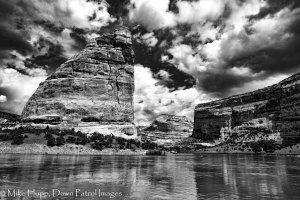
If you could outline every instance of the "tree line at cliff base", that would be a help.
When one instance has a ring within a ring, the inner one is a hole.
[[[0,141],[11,141],[11,145],[18,145],[23,144],[24,140],[29,140],[31,134],[32,135],[39,136],[41,142],[46,141],[47,146],[52,147],[57,146],[61,146],[67,143],[72,143],[78,145],[90,145],[93,149],[102,150],[105,148],[126,149],[130,149],[134,151],[137,149],[152,150],[163,148],[152,142],[148,140],[127,139],[120,137],[116,137],[112,134],[108,135],[104,135],[100,133],[95,132],[88,136],[80,131],[76,131],[73,129],[62,129],[64,130],[48,128],[48,126],[45,128],[34,128],[20,127],[16,129],[0,129]]]

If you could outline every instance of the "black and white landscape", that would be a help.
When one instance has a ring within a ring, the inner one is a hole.
[[[88,0],[0,0],[0,185],[0,199],[211,199],[299,199],[300,162],[300,3],[295,0]]]

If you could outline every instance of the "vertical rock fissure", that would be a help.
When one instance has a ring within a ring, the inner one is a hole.
[[[283,88],[281,84],[280,87],[280,89],[281,93],[280,91],[281,96],[280,94],[279,105],[279,111],[282,112],[282,109],[280,101],[281,101],[283,97],[282,96],[283,92]],[[278,116],[280,117],[280,120],[282,120],[282,115]]]
[[[116,75],[116,84],[117,92],[116,90],[117,97],[116,95],[118,103],[119,104],[120,104],[119,97],[119,92],[120,90],[118,80],[118,75]]]
[[[132,93],[134,94],[134,90],[132,86],[132,82],[130,85],[130,90],[133,91]],[[131,106],[133,106],[133,95],[130,97],[131,101]]]
[[[112,80],[112,75],[111,77],[112,71],[111,66],[109,60],[109,53],[110,49],[107,48],[107,56],[108,60],[107,63],[109,67],[109,72],[108,83],[111,87],[111,88],[113,91],[113,96],[114,94],[114,89],[115,91],[114,86]]]

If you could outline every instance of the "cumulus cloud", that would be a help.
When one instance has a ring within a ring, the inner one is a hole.
[[[191,2],[183,1],[178,1],[176,4],[178,8],[179,12],[176,16],[178,22],[181,23],[203,23],[207,21],[214,20],[218,19],[222,14],[225,8],[226,4],[227,1],[211,0],[203,0],[199,1],[195,1]]]
[[[109,4],[104,0],[100,1],[70,0],[22,1],[15,0],[9,1],[0,0],[0,7],[3,8],[0,14],[1,19],[0,26],[0,30],[5,36],[1,38],[0,55],[0,59],[9,59],[12,51],[16,52],[26,58],[32,58],[32,63],[42,66],[46,64],[51,67],[50,71],[53,72],[60,64],[83,48],[86,43],[86,39],[95,32],[99,32],[100,28],[114,22],[116,19],[108,13]],[[0,60],[1,65],[7,64]],[[21,72],[27,72],[24,70]]]
[[[30,68],[25,66],[25,63],[26,59],[31,58],[28,56],[23,56],[17,52],[16,51],[12,51],[10,52],[11,58],[2,60],[3,64],[7,65],[10,67],[14,68],[19,71],[21,71],[29,75],[34,77],[43,76],[47,76],[47,73],[45,69],[41,68],[34,67]]]
[[[69,26],[75,26],[79,28],[98,28],[106,25],[110,22],[117,20],[111,16],[107,11],[108,5],[104,0],[99,3],[95,1],[69,0],[58,0],[52,1],[47,1],[33,1],[27,2],[24,6],[28,11],[33,13],[31,15],[39,16],[42,19],[53,21],[60,21],[65,24]]]
[[[147,45],[152,47],[156,45],[158,41],[156,37],[155,37],[153,32],[149,33],[148,33],[142,36],[141,37],[141,38]]]
[[[130,10],[129,16],[131,20],[136,21],[144,25],[150,30],[166,27],[171,27],[175,25],[176,25],[176,19],[174,13],[170,12],[168,9],[170,1],[171,0],[150,0],[152,1],[146,0],[131,0],[132,7]]]
[[[298,1],[289,1],[285,2],[265,0],[233,1],[227,0],[222,1],[214,0],[182,1],[158,1],[132,0],[129,17],[143,26],[150,32],[144,36],[153,36],[159,41],[165,41],[158,45],[162,49],[166,49],[160,57],[160,61],[171,64],[183,72],[193,76],[199,89],[216,97],[224,97],[243,90],[249,83],[249,88],[258,89],[259,85],[254,83],[263,81],[262,86],[268,78],[284,76],[299,72],[300,58],[298,53],[300,49],[300,10]],[[147,46],[152,46],[150,41]],[[172,33],[167,35],[166,31]]]
[[[143,35],[137,34],[138,35],[134,35],[135,40],[140,43],[142,43],[146,45],[151,48],[152,47],[153,47],[158,43],[158,39],[155,36],[153,32],[149,32],[151,33],[147,33]]]
[[[160,84],[160,80],[154,77],[152,73],[149,68],[146,68],[141,65],[135,65],[135,88],[134,99],[135,119],[135,123],[141,125],[145,125],[149,124],[157,117],[162,114],[169,114],[183,116],[187,116],[191,120],[193,120],[194,108],[198,103],[204,102],[208,100],[208,96],[205,94],[200,92],[195,88],[191,88],[187,89],[181,88],[177,90],[173,91],[166,87]],[[162,70],[159,74],[164,76],[166,78],[170,75],[163,71]]]
[[[272,6],[272,1],[261,1],[257,0],[245,1],[227,1],[202,0],[195,2],[180,1],[176,3],[179,11],[176,16],[182,16],[176,21],[179,23],[190,23],[190,28],[187,32],[187,37],[199,38],[196,44],[190,43],[186,43],[187,39],[183,40],[181,35],[174,39],[173,45],[168,48],[166,52],[172,56],[162,55],[161,60],[172,64],[182,71],[191,75],[195,78],[200,89],[205,92],[218,97],[224,97],[246,88],[246,84],[250,84],[249,88],[256,89],[263,87],[255,83],[262,81],[271,77],[277,77],[281,74],[286,76],[297,72],[300,65],[300,58],[298,53],[300,49],[300,36],[299,28],[295,27],[300,24],[300,8],[289,6],[283,6],[275,12],[269,10],[270,14],[264,14],[262,17],[261,11]],[[203,9],[203,12],[192,12]],[[185,10],[190,12],[182,12]],[[267,83],[275,83],[271,81]],[[211,12],[206,12],[206,9]]]
[[[204,62],[202,58],[197,55],[197,51],[193,50],[189,45],[182,44],[171,47],[168,51],[173,57],[169,62],[177,66],[178,68],[186,73],[195,75],[195,72],[203,72],[207,70],[207,63]],[[164,56],[163,58],[162,56],[162,60],[165,60]]]
[[[200,26],[198,23],[192,24],[189,32],[187,35],[187,36],[191,36],[191,35],[195,34],[199,35],[199,40],[203,42],[204,43],[210,41],[212,41],[217,40],[220,35],[221,27],[216,27],[215,28],[214,23],[208,21],[204,23]]]
[[[8,102],[7,101],[7,97],[3,95],[0,95],[0,103]]]
[[[175,3],[178,10],[177,14],[169,10],[170,4],[170,0],[153,0],[149,1],[145,0],[130,0],[131,4],[129,16],[131,20],[135,21],[145,26],[150,30],[169,27],[173,27],[181,23],[186,23],[190,24],[197,23],[203,23],[209,20],[215,20],[222,15],[224,9],[227,1],[209,0],[203,0],[195,2],[179,1]]]
[[[171,74],[170,76],[170,73],[164,70],[160,70],[159,72],[154,75],[154,77],[158,77],[165,81],[171,81],[170,78]]]
[[[59,34],[50,32],[46,30],[41,26],[33,26],[30,30],[30,38],[29,42],[33,45],[41,45],[43,46],[38,46],[39,52],[34,52],[35,57],[36,56],[42,56],[48,53],[51,45],[61,46],[61,47],[64,51],[60,52],[60,56],[62,56],[66,58],[67,59],[71,57],[75,54],[79,52],[79,50],[76,46],[76,40],[74,40],[71,36],[73,32],[71,29],[67,28],[62,28],[62,30]],[[87,38],[90,37],[89,33],[88,35],[87,33]]]
[[[40,82],[44,81],[46,78],[46,76],[33,77],[22,74],[17,71],[13,69],[1,69],[0,67],[0,94],[2,94],[6,95],[6,101],[4,105],[4,103],[0,104],[0,110],[4,110],[8,112],[19,114],[20,114],[25,104],[29,98],[36,90]]]
[[[7,102],[1,103],[11,110],[18,110],[22,107],[14,109],[15,105],[19,105],[31,94],[23,93],[12,86],[2,85],[4,74],[12,79],[12,75],[7,74],[10,69],[17,75],[16,81],[27,81],[31,88],[36,88],[39,81],[48,74],[53,73],[58,66],[71,56],[81,50],[86,45],[86,39],[96,36],[111,29],[116,22],[115,15],[123,23],[130,26],[135,36],[133,46],[136,56],[136,62],[143,65],[136,65],[136,89],[135,100],[136,122],[142,124],[149,123],[157,116],[162,113],[193,116],[193,106],[199,102],[252,90],[276,83],[290,74],[299,72],[300,62],[300,13],[299,2],[295,0],[287,1],[261,0],[237,1],[226,0],[222,1],[214,0],[139,0],[121,1],[109,0],[113,8],[103,1],[66,0],[24,1],[13,0],[9,1],[0,0],[1,14],[0,31],[5,37],[1,37],[0,54],[0,85],[0,95],[7,96]],[[14,94],[20,92],[20,97]]]

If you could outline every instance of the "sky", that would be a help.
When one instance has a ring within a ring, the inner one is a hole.
[[[291,75],[300,72],[300,1],[294,0],[113,0],[0,0],[0,111],[20,114],[26,102],[35,91],[40,83],[53,73],[59,66],[84,48],[88,39],[95,37],[107,32],[120,25],[128,26],[133,36],[133,49],[135,53],[135,86],[134,101],[135,121],[136,125],[146,125],[152,122],[158,115],[167,114],[186,116],[193,121],[194,108],[197,104],[202,103],[236,94],[247,92],[274,84]]]

